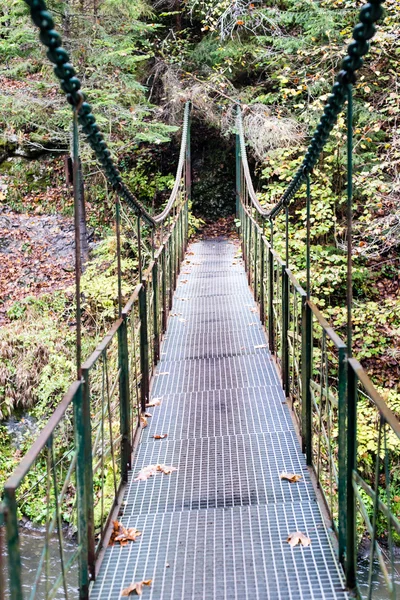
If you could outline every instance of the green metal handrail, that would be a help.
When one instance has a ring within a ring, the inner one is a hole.
[[[28,492],[18,495],[26,477],[48,483],[43,499],[52,499],[55,506],[46,516],[46,528],[42,557],[39,564],[32,599],[40,582],[46,582],[45,599],[60,597],[59,587],[68,588],[68,573],[75,564],[79,566],[79,591],[81,600],[88,598],[90,584],[95,578],[96,560],[106,540],[109,522],[120,499],[120,492],[127,479],[131,463],[132,448],[141,429],[140,415],[144,412],[148,401],[151,373],[159,358],[160,338],[165,329],[173,291],[176,285],[176,277],[187,243],[187,198],[184,199],[169,232],[117,320],[89,358],[82,365],[82,379],[74,383],[16,470],[5,484],[4,495],[7,536],[10,592],[12,600],[24,599],[20,547],[20,537],[23,527],[20,522],[20,507]],[[72,483],[77,492],[76,505],[72,519],[78,535],[78,546],[72,560],[65,560],[63,551],[65,540],[61,515],[69,510],[65,491]],[[65,435],[65,419],[74,408],[75,448],[67,454],[69,468],[64,467],[58,454],[46,462],[49,449],[57,448],[58,435]],[[51,583],[46,569],[51,539],[56,534],[61,560],[61,573]],[[107,485],[106,474],[112,472],[112,485]],[[150,308],[153,315],[152,323],[149,318]]]
[[[391,599],[396,598],[393,533],[400,534],[398,515],[394,514],[390,494],[391,472],[390,444],[398,443],[400,436],[400,421],[382,398],[357,360],[352,357],[352,321],[351,317],[352,295],[352,120],[353,116],[352,91],[356,71],[362,64],[360,56],[368,51],[367,40],[374,36],[375,29],[373,23],[382,16],[381,1],[372,1],[361,9],[360,22],[354,29],[354,41],[350,45],[323,115],[301,166],[278,203],[270,210],[263,207],[255,193],[248,165],[241,113],[238,107],[236,146],[236,184],[237,208],[245,267],[268,334],[270,348],[281,371],[283,386],[298,424],[307,463],[313,470],[338,540],[338,556],[345,570],[347,587],[361,597],[372,598],[374,565],[377,560]],[[348,319],[346,344],[337,334],[310,299],[311,175],[312,169],[347,98],[348,153],[347,170],[348,282],[347,297]],[[306,183],[307,234],[306,249],[306,289],[301,286],[289,268],[288,206],[302,184]],[[360,434],[357,430],[357,411],[367,411],[372,413],[369,431],[371,452],[376,457],[374,481],[363,472],[363,465],[357,453],[357,444]],[[357,560],[359,540],[368,535],[371,541],[368,582],[361,582]],[[285,209],[285,259],[281,258],[274,249],[274,218]],[[389,562],[384,560],[376,531],[386,522]],[[269,237],[264,225],[267,219],[270,224]]]
[[[161,338],[164,333],[180,266],[188,241],[188,208],[191,192],[190,139],[190,103],[185,104],[179,160],[174,185],[165,208],[156,216],[150,215],[125,186],[91,112],[80,90],[80,83],[66,53],[43,0],[27,0],[34,23],[40,28],[40,39],[48,48],[48,58],[56,64],[55,73],[73,108],[73,146],[77,333],[77,378],[27,454],[4,486],[4,504],[8,555],[10,600],[25,599],[20,543],[22,528],[20,520],[21,510],[32,494],[46,484],[43,499],[48,506],[44,519],[46,524],[42,552],[29,598],[34,598],[39,586],[44,586],[43,596],[48,600],[64,595],[68,599],[68,582],[74,567],[78,570],[79,599],[88,600],[91,582],[96,578],[96,560],[107,539],[108,526],[121,499],[122,488],[127,481],[135,441],[141,430],[141,416],[149,399],[150,380],[155,366],[159,359]],[[82,127],[107,177],[117,193],[115,214],[117,246],[118,318],[90,357],[81,365],[80,254],[79,217],[80,172],[78,121]],[[136,229],[139,263],[139,281],[126,305],[122,305],[121,238],[121,210],[120,199],[127,202],[137,218]],[[69,559],[65,558],[64,514],[78,535],[77,549]],[[61,560],[61,572],[55,577],[50,573],[49,557],[52,542],[57,546]],[[144,258],[142,250],[143,240],[142,221],[151,226],[151,259]],[[72,450],[65,452],[65,428],[73,421],[75,442]],[[71,485],[77,492],[72,508],[69,492]]]

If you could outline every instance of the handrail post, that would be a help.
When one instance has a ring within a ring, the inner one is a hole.
[[[289,318],[289,279],[285,264],[282,267],[282,378],[283,386],[287,398],[289,395],[289,349],[288,340]]]
[[[82,388],[82,410],[80,416],[80,420],[76,422],[76,426],[80,429],[81,441],[83,445],[83,454],[84,458],[83,469],[84,470],[83,477],[85,492],[86,524],[87,537],[88,561],[89,579],[95,581],[95,542],[94,519],[93,486],[93,470],[92,441],[90,399],[90,377],[88,368],[82,368],[82,377],[83,381]]]
[[[260,233],[260,319],[264,327],[265,323],[265,296],[264,292],[265,278],[265,244],[263,239],[262,230]]]
[[[347,487],[346,491],[347,501],[346,505],[347,511],[347,533],[346,556],[346,584],[349,589],[355,589],[356,585],[356,566],[357,562],[356,555],[356,506],[353,482],[353,471],[356,470],[356,459],[357,417],[357,377],[352,367],[347,363],[347,482],[346,480]]]
[[[236,215],[239,219],[239,208],[241,200],[241,155],[240,138],[239,134],[236,134],[236,146],[235,150],[236,168]],[[239,111],[239,106],[238,109]]]
[[[78,542],[81,547],[79,559],[79,600],[87,600],[89,596],[88,548],[87,524],[87,489],[85,483],[85,434],[83,429],[80,425],[83,421],[83,390],[81,384],[75,395],[73,403],[74,417],[75,426],[74,429],[76,453],[77,453],[76,470],[77,506],[77,514]]]
[[[310,383],[312,375],[312,311],[307,301],[305,301],[302,310],[302,362],[301,366],[302,376],[302,412],[301,419],[302,425],[301,429],[302,447],[302,452],[306,454],[306,461],[308,466],[312,466],[312,403]]]
[[[153,266],[152,270],[153,290],[153,318],[154,340],[154,364],[158,363],[160,356],[160,340],[159,313],[160,309],[159,288],[159,271],[158,260],[156,259]]]
[[[247,247],[248,261],[248,283],[251,288],[252,281],[252,277],[251,273],[252,269],[251,245],[252,233],[252,221],[250,215],[248,218]]]
[[[146,279],[142,279],[142,285],[139,292],[139,305],[140,329],[140,353],[141,375],[141,408],[142,412],[145,412],[149,397],[149,359],[148,336],[147,311],[147,283]]]
[[[257,303],[259,298],[258,293],[258,275],[259,271],[258,266],[258,241],[257,228],[257,224],[254,224],[254,279],[254,297]]]
[[[23,600],[22,589],[22,578],[21,571],[22,571],[19,539],[18,510],[16,498],[15,494],[15,490],[10,490],[6,488],[4,491],[4,496],[6,508],[6,525],[7,539],[8,561],[8,565],[10,588],[10,594],[11,600]]]
[[[272,250],[271,246],[268,250],[268,331],[269,345],[271,353],[274,354],[275,352],[275,345],[274,322],[274,313],[273,309],[274,295],[274,263]]]
[[[191,196],[191,186],[192,182],[191,169],[191,105],[189,102],[189,108],[187,128],[186,139],[185,167],[185,181],[186,197],[190,202]]]
[[[346,546],[347,524],[347,510],[346,506],[347,500],[347,439],[346,424],[347,420],[346,391],[346,353],[345,348],[339,348],[338,351],[338,476],[339,480],[338,493],[338,503],[339,509],[338,514],[339,524],[338,528],[339,556],[339,560],[344,566],[344,559]]]
[[[130,400],[129,377],[129,366],[128,345],[126,315],[124,315],[122,322],[118,330],[118,339],[119,361],[120,374],[119,381],[120,405],[120,430],[122,438],[121,441],[121,477],[123,482],[127,482],[128,478],[128,472],[131,467],[132,440],[131,439],[131,413]]]
[[[167,248],[164,242],[163,248],[160,255],[161,260],[162,278],[161,284],[162,302],[162,332],[165,333],[167,326],[167,319],[168,315],[167,302],[167,263],[166,256]]]

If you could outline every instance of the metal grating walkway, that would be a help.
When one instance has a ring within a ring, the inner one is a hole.
[[[343,599],[348,598],[285,400],[247,282],[236,242],[215,240],[194,243],[190,248],[182,268],[159,364],[153,381],[152,398],[161,398],[161,405],[149,409],[153,416],[143,433],[123,503],[120,520],[126,526],[138,528],[143,534],[135,543],[107,548],[97,580],[92,588],[91,599],[114,600],[121,598],[121,590],[133,582],[152,578],[152,586],[144,588],[143,597],[155,600],[188,600]],[[161,462],[178,468],[172,475],[158,474],[146,481],[134,482],[140,468]],[[286,540],[294,531],[302,531],[310,537],[312,546],[291,548]],[[304,480],[295,484],[280,480],[281,471],[302,474]],[[167,433],[167,439],[154,440],[152,435]]]

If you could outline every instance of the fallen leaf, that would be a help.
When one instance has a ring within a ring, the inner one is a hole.
[[[150,586],[152,582],[151,578],[148,580],[144,580],[140,582],[132,583],[129,587],[122,590],[121,595],[126,597],[132,595],[130,594],[142,595],[143,587],[144,586]]]
[[[146,417],[146,413],[140,415],[140,422],[143,428],[146,428],[148,426],[148,422]]]
[[[157,465],[150,465],[146,467],[145,467],[139,472],[137,477],[133,480],[136,481],[143,481],[148,479],[157,473]]]
[[[267,344],[262,344],[258,345],[253,346],[255,347],[253,348],[258,349],[266,348],[267,346]]]
[[[153,435],[153,438],[158,440],[160,439],[164,439],[166,438],[168,434],[157,434]]]
[[[144,415],[144,417],[149,418],[153,417],[152,416],[152,414],[147,412],[145,412]]]
[[[300,544],[304,546],[308,546],[311,544],[311,540],[306,535],[301,532],[295,532],[291,534],[288,536],[287,541],[291,547],[295,547],[296,545]]]
[[[297,474],[289,473],[282,472],[280,476],[281,479],[287,480],[293,483],[300,481],[302,478],[302,476]]]
[[[168,475],[177,470],[178,469],[174,467],[161,464],[156,464],[154,465],[150,465],[142,469],[138,474],[134,481],[143,481],[148,479],[157,473],[157,472],[161,472]]]
[[[110,538],[109,545],[113,545],[118,541],[122,547],[128,544],[128,541],[135,541],[140,535],[141,537],[141,532],[135,528],[125,528],[121,523],[117,521],[113,521],[113,531]]]

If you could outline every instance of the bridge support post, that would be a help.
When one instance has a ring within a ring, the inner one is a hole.
[[[356,460],[357,414],[357,377],[352,367],[347,363],[347,469],[347,487],[346,491],[347,501],[347,534],[346,557],[346,584],[349,589],[354,589],[356,586],[356,569],[357,565],[356,550],[357,546],[356,541],[356,521],[357,517],[355,497],[353,483],[353,472],[356,468]]]
[[[153,266],[152,270],[153,288],[153,318],[154,340],[154,361],[155,365],[159,360],[160,356],[160,334],[159,319],[158,317],[160,308],[159,287],[159,272],[158,259],[156,259]]]
[[[92,445],[91,417],[90,402],[90,385],[89,368],[82,366],[82,373],[83,382],[82,393],[82,406],[80,418],[77,422],[77,426],[79,430],[79,435],[82,436],[81,442],[84,446],[82,451],[84,458],[82,465],[83,470],[84,496],[85,503],[81,510],[86,510],[86,525],[87,545],[88,567],[90,580],[95,580],[95,546],[94,523],[93,490],[93,468]]]
[[[344,559],[346,546],[347,524],[347,442],[347,434],[346,430],[347,416],[346,387],[347,387],[346,374],[346,355],[345,348],[339,348],[338,351],[338,472],[339,482],[338,497],[339,509],[338,513],[339,519],[338,531],[339,553],[339,560],[344,565]]]
[[[302,452],[306,454],[306,461],[308,466],[312,466],[312,404],[310,383],[312,374],[312,311],[307,301],[305,301],[302,311],[302,362],[301,366],[302,378],[302,413],[301,417],[302,425],[301,429],[302,447]]]
[[[82,422],[82,410],[83,406],[82,397],[82,383],[75,394],[73,406],[74,410],[75,434],[75,444],[77,455],[76,469],[77,485],[77,512],[78,542],[81,547],[79,559],[79,600],[88,600],[89,596],[88,548],[87,525],[87,505],[85,479],[85,454],[84,433],[78,424]]]
[[[168,310],[167,305],[167,262],[166,257],[167,247],[165,243],[162,250],[160,256],[161,260],[162,278],[161,284],[162,298],[162,330],[163,334],[166,331],[167,325]]]
[[[274,297],[274,266],[272,250],[270,247],[268,250],[268,329],[269,345],[271,353],[275,355],[274,317],[273,305]]]
[[[260,234],[260,319],[264,327],[265,323],[265,293],[264,295],[265,287],[265,246],[262,234],[262,231]]]
[[[259,237],[257,234],[257,226],[258,225],[254,224],[254,278],[254,297],[256,302],[258,302],[259,298],[259,292],[258,287],[259,279],[258,256],[258,241]]]
[[[149,359],[148,336],[147,309],[147,283],[146,279],[142,279],[142,286],[139,292],[139,306],[140,328],[140,354],[141,376],[141,409],[144,413],[149,399]]]
[[[289,318],[289,279],[285,264],[282,268],[282,376],[283,386],[287,398],[289,395],[290,388],[289,375],[289,349],[288,340]]]
[[[121,478],[124,483],[128,480],[128,472],[131,467],[131,455],[132,451],[131,428],[130,393],[129,382],[129,367],[128,346],[126,316],[124,316],[118,331],[118,340],[119,362],[120,373],[119,382],[120,404],[120,419],[121,447]]]

